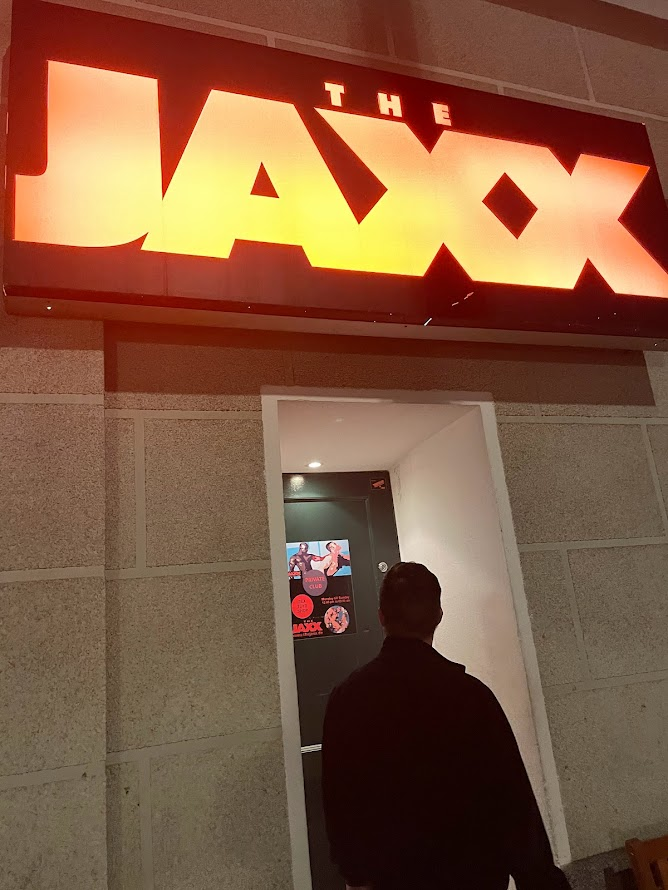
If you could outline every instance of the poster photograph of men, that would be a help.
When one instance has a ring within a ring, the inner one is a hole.
[[[336,575],[342,576],[351,575],[349,544],[347,540],[334,540],[325,542],[301,542],[287,545],[288,567],[292,578],[293,573],[301,575],[314,570],[320,571],[328,577]]]
[[[348,635],[356,632],[350,548],[348,539],[332,539],[327,541],[307,541],[288,543],[286,549],[294,639],[308,639],[318,637]]]
[[[336,634],[344,633],[349,625],[350,620],[348,611],[342,606],[338,605],[330,608],[325,614],[325,624],[327,628]]]

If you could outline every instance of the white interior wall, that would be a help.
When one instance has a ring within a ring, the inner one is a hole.
[[[447,658],[466,665],[468,671],[490,686],[500,701],[513,727],[543,814],[547,821],[545,786],[520,642],[497,505],[480,410],[473,406],[458,420],[419,444],[391,470],[396,519],[402,559],[425,563],[439,578],[443,588],[444,619],[435,637],[435,647]]]

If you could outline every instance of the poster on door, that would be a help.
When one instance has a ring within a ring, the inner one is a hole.
[[[352,573],[349,541],[345,539],[334,539],[327,541],[305,541],[286,544],[287,567],[289,576],[293,635],[294,640],[356,634],[356,621],[352,582]]]

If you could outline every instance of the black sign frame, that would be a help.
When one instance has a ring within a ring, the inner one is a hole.
[[[590,262],[573,291],[474,283],[445,247],[441,249],[424,278],[313,269],[300,248],[238,241],[229,260],[141,252],[141,241],[111,248],[76,248],[14,241],[13,234],[15,176],[41,174],[46,166],[46,96],[48,59],[154,77],[159,80],[163,176],[165,189],[210,90],[219,89],[293,102],[345,195],[364,201],[365,189],[373,188],[366,170],[329,131],[314,109],[327,104],[324,82],[346,83],[346,110],[378,117],[378,92],[401,95],[404,119],[427,148],[433,146],[443,128],[434,121],[432,102],[449,106],[454,127],[464,132],[549,146],[567,170],[585,153],[647,165],[651,168],[621,220],[662,267],[668,268],[668,210],[644,125],[318,58],[146,22],[34,0],[17,0],[14,6],[11,49],[5,233],[4,285],[6,296],[43,304],[47,300],[177,309],[213,310],[262,316],[305,318],[435,328],[659,339],[668,337],[668,300],[615,294]]]

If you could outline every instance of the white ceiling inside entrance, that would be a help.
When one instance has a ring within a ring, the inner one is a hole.
[[[279,421],[283,472],[291,473],[389,470],[416,446],[456,420],[472,408],[454,405],[418,405],[397,403],[285,400],[279,402]],[[318,470],[309,470],[308,463],[320,461],[323,466]]]

